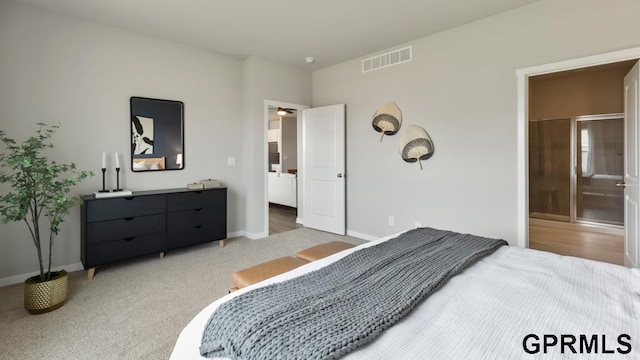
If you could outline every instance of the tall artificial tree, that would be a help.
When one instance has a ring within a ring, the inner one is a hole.
[[[79,196],[69,196],[71,188],[84,179],[94,174],[89,171],[77,171],[75,163],[60,164],[47,158],[45,151],[55,146],[49,141],[60,125],[49,125],[42,123],[38,123],[39,127],[34,135],[19,144],[0,129],[0,140],[6,148],[0,153],[0,183],[8,184],[10,189],[6,194],[0,195],[0,216],[3,223],[15,221],[24,221],[29,229],[31,237],[36,248],[40,269],[40,281],[46,281],[51,279],[52,251],[55,236],[59,233],[61,225],[69,213],[71,208],[80,202]],[[48,246],[48,261],[45,265],[43,259],[43,246]],[[48,230],[48,236],[41,237],[41,232]]]

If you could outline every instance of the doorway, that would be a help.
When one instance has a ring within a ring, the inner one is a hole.
[[[598,115],[579,116],[567,119],[531,120],[529,124],[529,197],[530,217],[534,218],[575,223],[585,223],[600,225],[624,226],[623,180],[624,126],[624,114],[604,114]]]
[[[301,128],[300,124],[301,118],[301,111],[309,106],[272,100],[264,100],[264,107],[265,127],[264,125],[265,157],[264,161],[265,167],[265,233],[269,235],[289,231],[301,227],[301,214],[302,199],[300,185],[302,176],[299,165],[301,161],[302,148],[299,140]]]
[[[267,132],[268,150],[268,168],[269,173],[267,179],[269,219],[268,233],[271,235],[296,229],[301,226],[296,223],[298,206],[297,191],[298,182],[297,177],[297,109],[284,107],[268,106],[268,128]]]
[[[264,172],[265,236],[269,235],[269,191],[268,187],[270,171],[269,162],[269,140],[268,135],[269,107],[283,107],[297,111],[297,133],[296,208],[297,215],[296,223],[314,229],[344,235],[346,231],[345,163],[346,159],[345,136],[345,104],[328,105],[311,109],[307,106],[268,100],[264,100]]]
[[[549,251],[564,255],[577,256],[624,265],[624,192],[622,188],[624,165],[624,97],[623,84],[625,74],[635,65],[636,59],[529,77],[528,118],[528,239],[530,248]]]

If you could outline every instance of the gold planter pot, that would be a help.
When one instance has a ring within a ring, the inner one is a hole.
[[[30,278],[25,281],[25,289],[24,304],[27,311],[32,314],[39,314],[52,311],[62,306],[66,300],[68,285],[68,277],[66,271],[62,270],[57,272],[52,272],[52,277],[50,281],[39,282],[40,276],[38,275]]]

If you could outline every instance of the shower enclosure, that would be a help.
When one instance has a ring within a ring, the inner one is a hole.
[[[607,114],[583,116],[561,119],[532,120],[529,124],[529,212],[531,217],[568,222],[594,223],[620,226],[624,226],[623,187],[624,122],[622,114]]]

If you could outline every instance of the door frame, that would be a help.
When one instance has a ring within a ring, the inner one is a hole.
[[[529,192],[528,175],[528,125],[529,77],[544,74],[559,72],[629,60],[640,59],[640,47],[633,48],[573,59],[516,70],[517,82],[517,220],[517,239],[516,244],[521,247],[529,248],[529,240],[528,231],[529,227],[528,210],[528,196]]]
[[[263,112],[264,116],[263,125],[263,149],[264,153],[263,160],[263,171],[264,197],[263,201],[264,205],[264,234],[269,235],[269,209],[268,186],[269,158],[268,160],[268,140],[269,118],[269,107],[283,107],[297,110],[297,116],[296,120],[297,128],[297,139],[301,140],[302,122],[301,110],[311,108],[307,105],[284,102],[275,100],[263,99]],[[303,196],[300,184],[304,175],[299,172],[297,175],[298,186],[297,187],[297,204],[298,214],[296,220],[297,223],[303,223],[303,216],[301,207],[303,203]],[[297,141],[297,159],[298,169],[301,169],[301,162],[304,155],[304,149],[302,146],[301,141]]]

